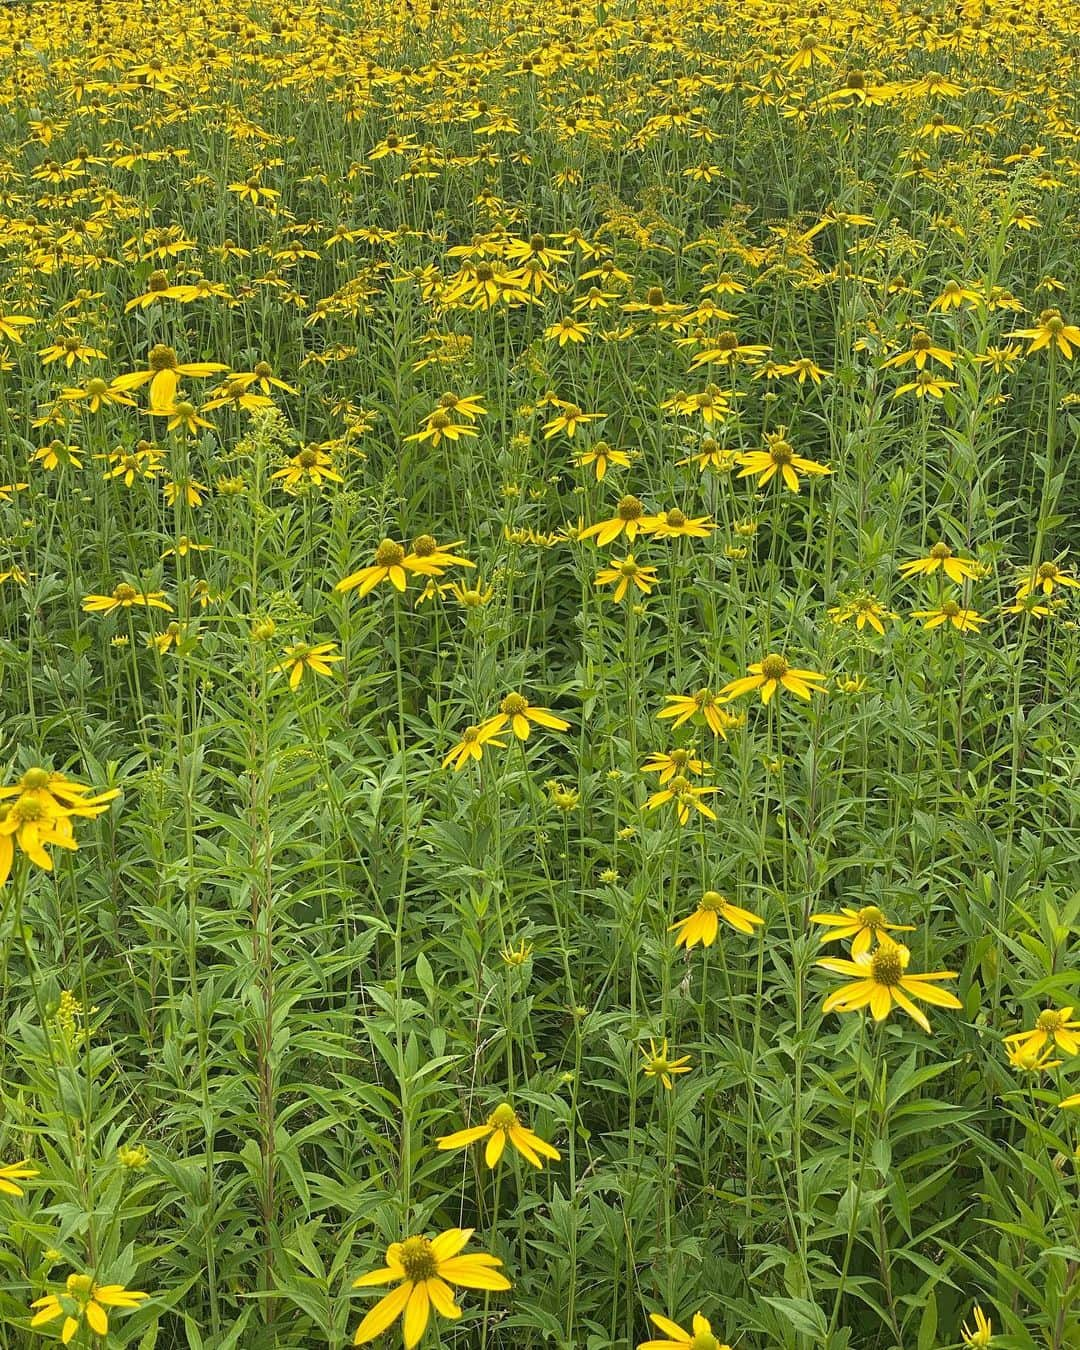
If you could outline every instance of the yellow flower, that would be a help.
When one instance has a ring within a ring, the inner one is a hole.
[[[645,515],[644,507],[640,499],[629,493],[620,499],[613,517],[587,527],[579,531],[578,538],[582,540],[595,537],[598,545],[603,548],[614,541],[623,531],[631,543],[650,518]]]
[[[1080,1022],[1072,1019],[1073,1007],[1068,1006],[1060,1009],[1048,1008],[1040,1013],[1032,1030],[1011,1034],[1003,1039],[1007,1047],[1021,1048],[1030,1053],[1038,1053],[1046,1046],[1052,1044],[1068,1055],[1072,1056],[1080,1053],[1080,1039],[1075,1033],[1080,1030]]]
[[[561,1156],[555,1148],[522,1124],[513,1107],[504,1101],[491,1113],[485,1124],[464,1129],[438,1139],[437,1148],[442,1151],[459,1149],[486,1137],[485,1162],[489,1169],[493,1169],[501,1157],[508,1141],[535,1168],[542,1168],[541,1155],[553,1161],[559,1161]]]
[[[974,610],[964,608],[954,600],[946,600],[937,608],[924,611],[912,611],[912,617],[924,620],[924,628],[928,630],[950,623],[958,632],[978,632],[979,626],[987,621]]]
[[[980,1306],[976,1303],[973,1307],[974,1331],[969,1329],[966,1323],[962,1324],[962,1344],[972,1350],[980,1350],[991,1345],[992,1341],[992,1324],[984,1314]]]
[[[36,1311],[30,1323],[31,1328],[47,1324],[63,1316],[64,1320],[61,1332],[61,1342],[68,1345],[77,1332],[84,1318],[93,1333],[101,1337],[107,1336],[109,1328],[107,1308],[131,1309],[150,1296],[143,1292],[130,1291],[120,1284],[98,1285],[90,1274],[73,1274],[67,1277],[64,1293],[47,1295],[31,1304],[31,1309]]]
[[[720,692],[720,697],[726,701],[736,698],[745,693],[760,689],[762,703],[767,705],[780,687],[786,689],[809,702],[813,692],[824,693],[822,683],[826,677],[822,674],[809,669],[790,667],[783,655],[769,654],[763,660],[748,667],[748,675],[729,682]]]
[[[39,1175],[37,1170],[27,1166],[26,1160],[18,1163],[0,1166],[0,1193],[20,1198],[24,1193],[22,1189],[16,1182],[33,1178]]]
[[[709,771],[710,766],[703,760],[693,757],[688,749],[676,748],[668,752],[653,752],[642,766],[642,772],[655,772],[659,774],[659,784],[664,784],[677,774],[687,775],[692,774],[699,776]]]
[[[1080,581],[1067,573],[1054,562],[1045,562],[1036,566],[1026,578],[1019,585],[1016,594],[1016,600],[1022,600],[1034,593],[1041,591],[1043,595],[1050,596],[1057,585],[1067,588],[1080,588]]]
[[[893,398],[897,398],[906,393],[914,391],[918,400],[928,396],[939,399],[943,398],[945,391],[958,387],[957,382],[945,380],[928,370],[921,370],[914,379],[900,386],[894,391]]]
[[[380,544],[375,553],[373,563],[342,579],[335,586],[335,591],[344,593],[358,588],[360,596],[364,597],[383,581],[389,580],[394,588],[400,592],[405,592],[407,582],[406,571],[418,571],[415,556],[406,552],[403,546],[387,537]]]
[[[1056,350],[1067,359],[1071,359],[1074,346],[1080,346],[1080,326],[1066,323],[1058,309],[1050,308],[1041,312],[1035,327],[1027,329],[1015,331],[1006,335],[1007,338],[1024,338],[1030,340],[1028,355],[1045,348],[1052,351]]]
[[[831,473],[831,469],[817,462],[796,454],[792,446],[785,438],[784,429],[780,429],[777,433],[767,436],[767,448],[743,453],[737,456],[737,463],[742,466],[739,478],[756,475],[759,488],[766,485],[778,474],[788,489],[797,494],[800,490],[799,474],[822,475]]]
[[[307,446],[290,458],[284,466],[271,475],[273,480],[283,480],[283,485],[287,491],[293,491],[304,482],[308,482],[315,486],[321,486],[324,481],[342,483],[344,479],[334,468],[330,455],[316,446]]]
[[[534,725],[561,732],[569,729],[570,723],[554,715],[547,709],[530,705],[524,697],[517,693],[510,693],[500,702],[500,711],[484,724],[496,735],[508,724],[516,737],[522,741],[527,740]]]
[[[679,825],[687,824],[691,809],[711,820],[717,820],[715,812],[702,800],[704,796],[717,793],[720,789],[714,786],[695,786],[683,775],[675,775],[665,787],[650,795],[645,804],[644,810],[652,811],[669,802],[673,804]]]
[[[839,914],[823,914],[810,916],[810,922],[827,926],[831,930],[823,933],[820,940],[822,945],[835,941],[852,939],[851,954],[856,957],[870,950],[872,943],[886,940],[887,931],[914,931],[914,926],[889,923],[881,909],[874,905],[868,905],[856,910],[844,907]]]
[[[720,918],[737,931],[752,936],[755,926],[764,924],[763,919],[749,911],[733,904],[718,892],[710,890],[705,892],[695,912],[670,926],[668,931],[677,933],[676,946],[684,945],[688,950],[700,941],[704,947],[711,946],[717,937]]]
[[[672,508],[654,516],[646,517],[641,523],[642,532],[661,538],[689,537],[696,538],[707,538],[717,527],[709,516],[690,518],[677,508]]]
[[[623,600],[631,583],[640,592],[646,595],[650,594],[654,586],[659,583],[656,568],[639,564],[631,553],[622,558],[613,558],[608,566],[598,570],[593,584],[598,586],[615,583],[613,602],[617,604]]]
[[[603,481],[609,466],[629,467],[630,463],[629,455],[626,451],[613,448],[605,441],[598,441],[592,447],[575,457],[574,464],[579,467],[595,466],[595,476],[597,481]]]
[[[409,557],[411,561],[406,560],[404,565],[410,570],[424,576],[441,576],[447,567],[456,566],[475,568],[475,564],[466,558],[456,555],[453,551],[463,541],[455,541],[451,544],[439,545],[433,535],[423,533],[414,539]]]
[[[928,360],[934,359],[951,371],[955,365],[956,356],[953,352],[935,345],[932,338],[923,330],[914,335],[910,348],[889,358],[882,363],[882,369],[891,368],[899,368],[909,363],[913,363],[917,371],[922,372],[926,366]]]
[[[174,349],[163,344],[156,344],[149,352],[146,369],[119,376],[112,383],[112,389],[128,392],[149,383],[149,406],[151,411],[160,413],[170,410],[175,406],[180,377],[204,378],[228,370],[226,365],[213,362],[180,362]]]
[[[314,674],[328,676],[333,674],[330,664],[344,659],[336,649],[338,645],[334,642],[312,645],[305,642],[299,642],[285,647],[282,661],[273,667],[275,671],[289,674],[289,687],[294,690],[298,687],[306,670]]]
[[[898,570],[906,580],[918,575],[931,575],[940,568],[950,580],[960,585],[965,579],[978,579],[982,574],[979,564],[975,560],[963,558],[954,555],[950,546],[943,541],[939,541],[932,546],[926,556],[902,564]]]
[[[864,591],[849,600],[828,610],[829,617],[838,625],[854,618],[857,630],[861,631],[867,624],[880,635],[885,634],[883,620],[897,618],[896,613],[888,610],[872,595]]]
[[[418,1235],[390,1245],[386,1253],[386,1267],[353,1280],[354,1289],[396,1283],[397,1287],[380,1299],[362,1320],[354,1336],[354,1344],[361,1345],[373,1340],[403,1314],[403,1333],[406,1350],[411,1350],[424,1336],[432,1307],[442,1316],[455,1321],[462,1313],[454,1298],[450,1285],[493,1291],[509,1290],[510,1282],[496,1269],[503,1263],[497,1258],[487,1253],[460,1254],[475,1230],[454,1228],[433,1239]]]
[[[659,1051],[656,1046],[654,1040],[650,1038],[648,1052],[644,1047],[640,1047],[643,1058],[642,1071],[646,1077],[658,1078],[666,1090],[672,1090],[674,1076],[691,1072],[689,1055],[676,1059],[669,1059],[668,1041],[665,1036]]]
[[[955,972],[907,974],[910,950],[882,935],[883,940],[873,953],[863,952],[853,960],[834,958],[818,959],[817,965],[832,972],[854,978],[828,996],[823,1005],[823,1012],[850,1012],[869,1006],[874,1019],[880,1022],[888,1016],[894,1005],[904,1010],[928,1033],[931,1029],[927,1017],[911,1000],[916,998],[936,1006],[958,1009],[964,1007],[956,996],[935,986],[934,981],[957,978]]]
[[[721,705],[721,697],[706,686],[689,696],[669,695],[665,696],[667,706],[656,714],[657,720],[674,719],[672,729],[676,729],[698,714],[713,733],[726,740],[728,729],[743,724],[744,718],[728,713]]]
[[[171,606],[164,600],[165,592],[139,592],[132,586],[126,583],[119,583],[110,595],[91,595],[84,597],[82,604],[83,611],[89,613],[109,614],[118,609],[130,609],[135,606],[145,606],[172,612]]]
[[[461,739],[448,753],[442,761],[442,768],[452,764],[455,771],[461,771],[472,758],[479,763],[482,759],[484,746],[489,744],[501,748],[505,748],[505,742],[496,740],[497,729],[492,726],[490,722],[467,726]]]
[[[713,1334],[709,1320],[699,1313],[695,1314],[692,1321],[692,1332],[688,1332],[671,1320],[657,1313],[649,1313],[650,1321],[669,1339],[661,1340],[650,1340],[639,1344],[638,1350],[731,1350],[728,1345],[720,1343],[717,1337]]]

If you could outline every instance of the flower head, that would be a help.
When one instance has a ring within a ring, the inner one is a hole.
[[[869,1006],[874,1019],[881,1022],[896,1005],[906,1012],[926,1031],[930,1032],[930,1024],[924,1013],[912,1002],[913,997],[940,1007],[962,1008],[962,1003],[951,993],[936,987],[935,981],[957,978],[954,971],[908,974],[910,955],[908,948],[885,938],[873,953],[863,952],[853,960],[826,958],[816,961],[817,965],[832,972],[854,978],[825,998],[823,1011],[850,1012]]]
[[[488,1168],[494,1168],[501,1157],[508,1142],[535,1168],[542,1168],[541,1156],[557,1162],[561,1156],[557,1150],[521,1123],[519,1116],[509,1103],[503,1102],[489,1116],[484,1124],[464,1129],[438,1139],[437,1148],[442,1151],[459,1149],[481,1139],[486,1139],[485,1161]]]
[[[462,1311],[455,1301],[451,1285],[491,1291],[509,1290],[511,1282],[497,1270],[502,1261],[486,1253],[461,1254],[475,1230],[454,1228],[432,1239],[418,1235],[391,1244],[387,1249],[385,1267],[353,1280],[354,1289],[395,1283],[396,1287],[377,1302],[362,1320],[354,1336],[354,1344],[361,1345],[374,1340],[402,1315],[405,1350],[411,1350],[424,1336],[432,1307],[442,1316],[456,1321]]]

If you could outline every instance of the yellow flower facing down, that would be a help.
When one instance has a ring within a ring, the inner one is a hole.
[[[643,808],[647,811],[653,811],[670,802],[674,809],[679,824],[685,826],[693,810],[711,820],[717,820],[716,812],[702,799],[706,796],[720,792],[720,788],[713,786],[695,786],[683,775],[677,775],[669,781],[667,785],[649,796]]]
[[[204,378],[227,371],[228,366],[214,362],[180,362],[174,349],[163,344],[157,344],[150,349],[146,369],[122,375],[113,380],[111,388],[127,393],[149,383],[149,406],[151,411],[160,412],[171,410],[176,402],[181,377]]]
[[[25,1160],[19,1163],[0,1166],[0,1194],[5,1194],[16,1197],[21,1197],[24,1193],[18,1182],[34,1178],[39,1175],[37,1170],[28,1166]]]
[[[775,434],[766,437],[767,448],[742,453],[737,456],[737,462],[741,467],[740,478],[756,475],[758,487],[765,487],[774,477],[779,476],[790,491],[797,494],[800,490],[799,475],[826,475],[832,472],[830,468],[796,453],[781,429]]]
[[[714,521],[708,516],[693,518],[687,517],[679,508],[672,508],[654,516],[646,517],[641,524],[642,531],[658,538],[674,538],[678,537],[707,538],[717,527]]]
[[[109,1328],[107,1308],[131,1309],[150,1296],[146,1293],[128,1290],[120,1284],[98,1285],[90,1274],[72,1274],[67,1277],[64,1293],[45,1296],[31,1304],[31,1309],[36,1310],[30,1324],[31,1328],[45,1325],[62,1317],[61,1340],[64,1345],[68,1345],[78,1331],[84,1319],[92,1332],[99,1337],[107,1336]]]
[[[1019,584],[1016,595],[1018,601],[1040,592],[1045,596],[1051,596],[1056,587],[1073,588],[1080,588],[1080,581],[1065,571],[1054,562],[1044,562],[1035,567]]]
[[[721,1343],[713,1333],[709,1320],[699,1313],[695,1314],[692,1321],[692,1332],[688,1332],[669,1318],[656,1313],[649,1313],[650,1319],[658,1330],[662,1332],[667,1339],[646,1341],[639,1344],[638,1350],[730,1350],[729,1346]]]
[[[976,1303],[973,1307],[972,1313],[974,1324],[973,1329],[969,1329],[967,1324],[963,1323],[961,1328],[963,1345],[970,1350],[980,1350],[991,1345],[992,1341],[992,1324],[982,1311],[980,1305]]]
[[[455,1321],[462,1314],[455,1300],[451,1285],[496,1292],[511,1289],[510,1281],[497,1270],[502,1264],[498,1258],[486,1253],[461,1254],[473,1233],[473,1229],[450,1229],[433,1239],[418,1235],[390,1245],[387,1250],[385,1267],[353,1280],[354,1289],[396,1283],[397,1287],[380,1299],[362,1320],[354,1336],[354,1344],[361,1345],[373,1340],[389,1327],[399,1316],[403,1316],[403,1336],[406,1350],[411,1350],[424,1336],[432,1307],[441,1316]]]
[[[744,718],[727,712],[721,705],[721,698],[706,686],[689,696],[671,695],[665,696],[667,706],[655,715],[658,720],[674,719],[672,725],[675,730],[686,722],[699,715],[714,734],[726,740],[728,730],[743,724]]]
[[[678,774],[701,776],[710,771],[710,766],[706,761],[696,758],[686,749],[677,747],[668,752],[653,752],[642,765],[642,772],[659,774],[658,782],[663,785]]]
[[[472,760],[478,762],[482,761],[484,746],[489,745],[505,749],[506,742],[495,739],[498,730],[489,722],[466,727],[461,739],[447,754],[442,761],[443,768],[452,764],[455,772],[460,771]]]
[[[668,931],[677,933],[676,946],[685,946],[688,950],[699,942],[706,947],[713,945],[717,936],[721,919],[737,931],[747,935],[752,935],[756,926],[764,925],[764,919],[732,903],[718,892],[710,890],[704,893],[695,912],[671,925]]]
[[[880,635],[885,635],[884,621],[897,618],[896,613],[887,609],[872,595],[866,592],[861,592],[850,600],[829,609],[827,613],[835,624],[840,625],[851,620],[855,621],[856,629],[861,632],[867,624]]]
[[[615,588],[612,598],[614,603],[618,604],[622,602],[632,585],[638,593],[649,595],[658,583],[657,568],[638,563],[633,554],[629,554],[622,558],[613,558],[609,566],[601,568],[597,571],[594,583],[597,587],[614,584]]]
[[[674,1077],[691,1072],[689,1055],[674,1059],[669,1058],[668,1041],[665,1036],[658,1051],[654,1040],[650,1038],[648,1051],[644,1046],[640,1047],[643,1060],[642,1071],[646,1077],[655,1078],[661,1082],[666,1090],[672,1090]]]
[[[631,494],[626,494],[620,499],[613,517],[582,529],[577,536],[582,540],[595,537],[598,546],[605,547],[616,539],[623,532],[631,543],[645,528],[645,524],[650,518],[646,516],[644,507],[640,499]]]
[[[1013,331],[1005,336],[1009,338],[1024,338],[1030,341],[1028,355],[1043,349],[1058,352],[1067,359],[1072,359],[1073,347],[1080,347],[1080,326],[1067,323],[1062,316],[1060,310],[1053,308],[1042,311],[1034,328]]]
[[[457,548],[462,541],[455,541],[449,544],[439,545],[435,537],[429,534],[421,534],[414,539],[409,557],[412,562],[406,561],[405,566],[418,574],[432,577],[441,576],[446,568],[453,566],[475,568],[476,564],[462,556],[455,554],[453,550]]]
[[[407,572],[421,570],[415,566],[417,559],[411,554],[407,554],[403,546],[392,539],[386,538],[379,545],[375,553],[373,563],[349,575],[337,582],[334,588],[336,592],[344,593],[358,588],[360,597],[364,597],[382,582],[388,580],[397,591],[404,592],[407,584]]]
[[[1006,1047],[1010,1067],[1022,1073],[1039,1073],[1060,1067],[1064,1061],[1053,1058],[1054,1050],[1052,1044],[1039,1048],[1031,1048],[1022,1043]]]
[[[1007,1047],[1023,1050],[1030,1054],[1039,1054],[1045,1047],[1055,1046],[1070,1057],[1080,1053],[1080,1037],[1076,1036],[1080,1028],[1080,1022],[1072,1018],[1073,1006],[1058,1009],[1052,1008],[1044,1009],[1037,1018],[1034,1028],[1006,1036],[1003,1041]]]
[[[343,483],[344,479],[334,468],[330,455],[316,446],[308,446],[290,458],[284,466],[271,475],[272,480],[281,480],[285,489],[291,492],[306,482],[318,487],[325,482]]]
[[[774,653],[766,656],[763,660],[748,667],[748,675],[729,682],[720,692],[721,699],[730,700],[752,691],[760,690],[762,703],[767,706],[779,688],[786,689],[806,701],[810,701],[812,693],[824,693],[825,675],[812,670],[790,666],[783,656]]]
[[[851,954],[856,957],[870,950],[872,943],[886,940],[887,931],[914,931],[914,926],[889,923],[883,911],[876,905],[868,905],[856,910],[844,907],[839,914],[823,914],[810,916],[810,922],[826,926],[830,930],[823,933],[820,940],[822,945],[835,941],[852,939]]]
[[[948,544],[941,540],[932,546],[926,556],[903,563],[898,570],[905,579],[923,575],[929,576],[940,568],[948,578],[957,584],[961,584],[966,579],[978,579],[982,574],[982,570],[975,560],[956,556]]]
[[[172,607],[164,600],[165,592],[140,592],[128,583],[121,583],[115,587],[111,595],[90,595],[83,598],[82,606],[83,612],[107,615],[118,609],[130,609],[136,606],[142,606],[160,609],[172,613]]]
[[[535,725],[559,732],[567,731],[570,726],[569,722],[553,714],[548,709],[532,705],[519,693],[510,693],[501,700],[499,712],[484,724],[497,735],[508,723],[517,740],[526,741]]]
[[[277,672],[289,674],[289,687],[294,690],[298,687],[306,671],[316,675],[329,676],[333,674],[330,664],[342,660],[343,656],[339,653],[335,641],[314,645],[304,642],[298,642],[285,648],[282,660],[272,668]]]
[[[630,467],[630,457],[627,451],[614,448],[604,441],[599,441],[575,457],[574,464],[578,467],[594,466],[595,477],[598,482],[603,481],[610,466]]]
[[[912,611],[912,617],[923,620],[925,629],[930,630],[948,624],[960,632],[977,632],[979,627],[987,621],[972,609],[963,608],[956,600],[946,600],[937,608],[924,611]]]
[[[895,1005],[908,1013],[925,1031],[930,1032],[930,1024],[924,1013],[912,1001],[913,997],[939,1007],[960,1009],[964,1006],[955,995],[936,986],[935,981],[956,978],[956,972],[906,973],[911,954],[907,948],[886,938],[873,953],[863,952],[853,960],[834,958],[818,959],[817,965],[834,973],[852,977],[849,982],[827,996],[822,1011],[852,1012],[868,1006],[876,1022],[884,1021]]]
[[[93,818],[107,811],[109,803],[119,795],[119,788],[95,795],[90,788],[42,768],[32,768],[24,773],[17,784],[0,789],[0,885],[5,884],[13,867],[15,844],[37,866],[46,871],[52,871],[52,861],[46,849],[53,846],[76,852],[77,847],[71,823],[72,817]]]
[[[501,1158],[507,1144],[511,1144],[535,1168],[543,1168],[542,1156],[557,1162],[562,1157],[555,1148],[522,1124],[514,1108],[508,1103],[503,1102],[493,1111],[484,1124],[464,1129],[438,1139],[436,1147],[441,1151],[456,1150],[486,1138],[485,1163],[492,1170]]]

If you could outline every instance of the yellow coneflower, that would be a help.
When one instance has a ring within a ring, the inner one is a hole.
[[[810,916],[810,922],[826,926],[830,930],[822,934],[820,940],[822,945],[836,941],[852,939],[851,954],[856,957],[870,950],[873,943],[881,940],[891,931],[914,931],[914,926],[889,923],[883,911],[876,905],[868,905],[856,910],[844,907],[839,914],[819,914]]]
[[[373,563],[360,569],[337,582],[334,589],[341,594],[358,588],[360,597],[364,597],[383,581],[389,580],[392,586],[400,592],[404,592],[407,584],[407,571],[419,571],[414,555],[408,554],[402,545],[387,537],[381,542],[376,550]]]
[[[642,766],[642,772],[654,772],[659,775],[658,782],[662,785],[678,774],[700,776],[710,771],[710,766],[706,761],[696,758],[686,749],[677,747],[668,752],[653,752]]]
[[[1068,1006],[1058,1009],[1052,1008],[1044,1009],[1039,1015],[1032,1030],[1010,1034],[1003,1039],[1007,1047],[1021,1048],[1030,1053],[1038,1053],[1045,1047],[1052,1044],[1068,1055],[1072,1056],[1080,1053],[1080,1021],[1072,1019],[1073,1007]]]
[[[613,558],[609,566],[601,568],[597,571],[594,584],[598,586],[614,584],[615,588],[612,598],[614,603],[621,603],[631,585],[639,592],[647,596],[658,583],[657,568],[638,563],[633,554],[629,554],[622,558]]]
[[[691,695],[665,695],[666,706],[656,714],[658,720],[674,719],[671,726],[676,729],[694,717],[699,715],[714,734],[726,740],[728,730],[742,724],[744,719],[728,712],[721,705],[721,696],[704,686]]]
[[[822,1011],[852,1012],[868,1006],[876,1022],[884,1020],[895,1005],[906,1011],[927,1033],[932,1029],[925,1015],[912,1001],[913,997],[939,1007],[959,1009],[964,1006],[955,995],[936,986],[935,981],[957,978],[955,972],[948,971],[914,974],[907,973],[910,956],[909,949],[882,935],[883,940],[873,953],[864,952],[854,959],[821,958],[815,964],[834,973],[851,977],[849,982],[827,996]]]
[[[273,667],[274,671],[289,674],[289,689],[297,689],[306,671],[318,675],[329,676],[333,674],[331,664],[343,659],[334,641],[313,645],[303,642],[297,642],[286,647],[283,654],[283,659]]]
[[[658,1051],[654,1040],[650,1037],[648,1050],[640,1046],[643,1059],[642,1071],[646,1077],[657,1078],[668,1091],[672,1090],[674,1077],[690,1072],[691,1057],[687,1055],[676,1059],[669,1058],[668,1041],[665,1036]]]
[[[511,1289],[510,1281],[497,1270],[503,1264],[498,1258],[482,1252],[460,1255],[475,1230],[454,1228],[432,1239],[418,1235],[390,1245],[386,1252],[385,1267],[353,1280],[353,1288],[364,1288],[394,1283],[398,1286],[380,1299],[362,1320],[354,1336],[354,1344],[361,1345],[373,1340],[403,1314],[403,1333],[406,1350],[411,1350],[422,1338],[427,1327],[432,1306],[443,1317],[457,1319],[462,1314],[449,1287],[453,1285],[496,1292]]]
[[[766,656],[763,660],[748,667],[749,674],[729,682],[720,692],[720,699],[730,700],[755,690],[760,690],[762,703],[767,705],[780,687],[809,702],[813,693],[824,693],[825,675],[812,670],[790,666],[782,655],[773,653]]]
[[[799,474],[812,475],[826,475],[832,472],[830,468],[796,453],[782,430],[766,437],[766,448],[742,453],[735,457],[741,468],[738,478],[757,475],[757,486],[764,487],[776,476],[780,477],[788,489],[797,494],[800,490]]]
[[[578,538],[583,540],[595,537],[598,546],[605,547],[623,533],[631,543],[644,528],[645,522],[650,518],[646,516],[645,509],[640,499],[632,494],[626,494],[620,499],[614,516],[584,528],[578,534]]]
[[[527,740],[534,725],[560,732],[568,730],[570,726],[569,722],[555,715],[548,709],[531,705],[520,693],[510,693],[501,700],[499,713],[490,718],[485,725],[496,735],[508,724],[518,740]]]
[[[668,1339],[660,1340],[649,1340],[638,1344],[638,1350],[731,1350],[730,1346],[720,1343],[719,1339],[713,1334],[710,1321],[697,1312],[692,1320],[692,1332],[685,1331],[681,1326],[665,1316],[651,1312],[649,1316],[654,1325]]]
[[[461,739],[447,754],[442,761],[442,768],[452,764],[455,771],[463,769],[470,760],[481,761],[483,756],[483,750],[486,745],[492,745],[498,748],[505,748],[505,742],[496,740],[497,729],[488,722],[466,727]]]
[[[517,1152],[536,1168],[543,1168],[542,1157],[557,1162],[562,1156],[554,1147],[521,1123],[519,1116],[510,1103],[502,1102],[489,1116],[484,1124],[464,1129],[438,1139],[436,1145],[440,1152],[459,1149],[486,1138],[485,1163],[489,1169],[495,1168],[509,1142]]]
[[[948,578],[957,584],[961,584],[965,579],[978,579],[982,574],[982,568],[975,560],[956,556],[949,545],[943,541],[933,544],[925,556],[901,564],[899,570],[902,577],[909,579],[915,576],[931,575],[940,568]]]
[[[690,949],[699,942],[706,947],[713,945],[719,930],[719,921],[723,920],[737,931],[752,936],[755,926],[764,925],[764,919],[751,912],[732,903],[717,891],[709,890],[704,893],[696,909],[693,913],[671,925],[668,931],[677,933],[676,944]]]

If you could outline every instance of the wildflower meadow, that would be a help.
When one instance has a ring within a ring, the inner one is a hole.
[[[1075,0],[594,0],[394,0],[11,0],[0,22],[0,1350],[334,1350],[350,1345],[461,1350],[1080,1350],[1080,4]]]

